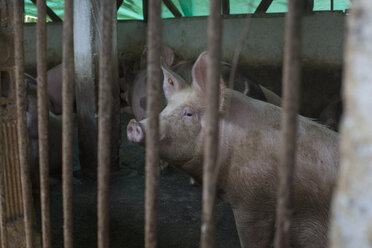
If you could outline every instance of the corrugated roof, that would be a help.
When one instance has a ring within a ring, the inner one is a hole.
[[[183,16],[206,16],[209,12],[209,0],[170,0],[177,8],[182,15]],[[142,0],[124,0],[118,11],[118,20],[127,20],[134,19],[143,20]],[[261,0],[230,0],[230,14],[237,14],[254,13]],[[267,13],[281,13],[287,11],[287,0],[273,0],[272,4],[268,7]],[[63,12],[64,0],[47,0],[47,5],[63,20]],[[25,13],[28,21],[35,21],[36,15],[37,15],[36,6],[29,0],[25,0]],[[331,0],[314,0],[314,11],[322,11],[331,10]],[[333,0],[334,4],[334,10],[340,11],[344,11],[350,7],[350,0]],[[174,16],[164,3],[162,5],[162,14],[163,18],[173,18]]]

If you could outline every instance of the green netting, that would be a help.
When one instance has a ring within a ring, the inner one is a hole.
[[[179,9],[183,16],[206,16],[209,12],[209,0],[172,0],[173,4]],[[118,20],[124,20],[136,19],[140,20],[143,18],[142,0],[125,0],[118,11]],[[230,0],[230,14],[237,14],[254,13],[261,0]],[[25,0],[25,20],[29,22],[35,21],[37,12],[36,7],[30,0]],[[279,13],[287,11],[287,0],[274,0],[268,9],[267,13]],[[64,0],[47,0],[47,5],[59,16],[63,19],[63,8]],[[326,11],[331,9],[331,0],[314,0],[314,11]],[[350,7],[350,0],[334,0],[334,10],[344,11]],[[174,16],[163,3],[162,6],[162,18],[173,18]]]

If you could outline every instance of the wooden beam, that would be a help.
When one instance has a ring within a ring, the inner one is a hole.
[[[178,9],[173,3],[171,0],[163,0],[163,1],[166,6],[176,18],[182,17],[182,14]]]
[[[47,14],[52,21],[55,22],[62,22],[62,19],[57,15],[56,15],[54,11],[47,6],[46,5],[47,10]],[[37,5],[37,0],[30,0],[36,5]]]
[[[307,13],[311,13],[313,12],[314,4],[314,0],[308,0],[304,2],[303,5],[303,9],[304,11],[302,12]]]
[[[228,0],[223,0],[222,3],[222,7],[223,15],[230,15],[230,1]]]
[[[142,5],[143,11],[143,17],[145,22],[147,22],[148,18],[148,0],[142,0],[143,6]]]
[[[121,6],[124,0],[117,0],[116,3],[117,5],[117,9],[118,11]]]
[[[266,12],[273,1],[274,0],[262,0],[258,7],[257,8],[254,14],[257,14],[266,13]]]

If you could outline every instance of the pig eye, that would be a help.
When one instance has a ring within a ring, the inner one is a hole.
[[[170,78],[168,78],[168,83],[173,86],[174,84],[172,79]]]
[[[193,116],[192,112],[188,109],[185,109],[183,113],[184,116],[191,117]]]

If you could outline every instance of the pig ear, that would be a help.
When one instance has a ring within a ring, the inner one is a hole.
[[[174,64],[175,60],[175,54],[172,48],[171,48],[167,46],[162,46],[161,51],[161,55],[164,60],[164,63],[169,67],[170,67]]]
[[[186,84],[182,78],[177,74],[169,69],[166,65],[163,59],[161,57],[161,66],[163,73],[163,88],[167,101],[171,98],[174,93],[180,90],[186,86]]]
[[[206,96],[207,92],[207,52],[203,52],[198,58],[194,64],[192,70],[193,86],[197,93],[203,96]],[[220,107],[222,107],[224,101],[223,94],[224,96],[225,85],[222,78],[220,78]]]
[[[192,70],[192,76],[193,82],[192,82],[194,89],[198,92],[206,95],[207,85],[207,52],[203,52],[198,58],[194,64]]]

